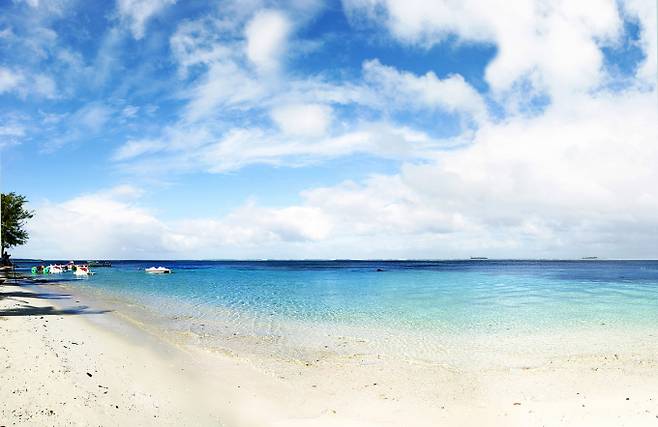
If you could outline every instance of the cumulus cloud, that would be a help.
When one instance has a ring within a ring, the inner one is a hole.
[[[656,257],[654,239],[658,226],[654,213],[658,208],[658,193],[652,183],[658,181],[657,110],[654,93],[631,88],[622,93],[607,91],[594,96],[581,95],[564,104],[551,104],[543,114],[530,117],[521,115],[499,122],[485,122],[477,129],[470,144],[454,150],[437,150],[425,136],[399,130],[400,148],[411,139],[425,148],[423,163],[407,162],[397,174],[372,176],[361,182],[347,182],[334,186],[308,189],[301,194],[302,204],[274,210],[253,205],[240,208],[219,221],[206,219],[185,222],[188,236],[195,236],[195,229],[226,230],[228,223],[233,231],[226,239],[238,252],[266,258],[273,246],[266,246],[260,251],[253,247],[256,232],[245,224],[257,224],[259,240],[280,244],[285,256],[422,257],[453,257],[480,254],[515,257],[578,257],[592,254],[621,257]],[[232,170],[253,162],[275,163],[288,156],[302,156],[324,152],[330,156],[359,149],[370,154],[383,149],[376,145],[386,140],[384,130],[377,133],[360,132],[340,142],[331,139],[319,146],[290,143],[274,143],[261,135],[244,131],[230,135],[226,139],[202,152],[197,160],[206,159],[218,171]],[[312,224],[311,229],[287,228],[291,224]],[[206,241],[201,233],[192,239],[197,242]],[[232,222],[231,218],[243,218],[245,223]],[[393,148],[392,157],[404,158]]]
[[[163,229],[163,225],[146,210],[132,205],[113,190],[92,194],[82,195],[61,203],[45,201],[36,205],[39,213],[29,224],[29,231],[31,235],[30,245],[25,249],[35,254],[41,254],[45,257],[84,257],[88,256],[107,257],[120,256],[129,252],[131,257],[155,248],[162,249],[161,239],[157,237]]]
[[[276,70],[280,65],[282,58],[286,51],[286,45],[291,29],[291,23],[287,17],[283,12],[274,10],[265,10],[257,13],[247,25],[245,29],[246,43],[246,54],[249,60],[261,71],[267,72]]]
[[[445,79],[439,79],[433,72],[429,72],[422,76],[418,76],[408,72],[399,71],[393,67],[383,65],[377,60],[370,60],[363,64],[364,78],[383,99],[382,100],[388,108],[401,109],[442,109],[446,111],[466,113],[479,120],[484,120],[487,114],[486,107],[482,98],[475,89],[465,82],[462,76],[455,74],[451,75]]]
[[[300,242],[320,240],[326,237],[331,225],[322,212],[310,207],[292,207],[279,209],[261,208],[250,202],[224,217],[163,221],[139,203],[142,190],[128,185],[122,185],[94,193],[81,195],[62,202],[43,201],[33,206],[39,214],[27,224],[31,237],[27,245],[18,249],[16,253],[27,253],[44,258],[127,258],[180,257],[216,253],[227,245],[237,245],[245,249],[285,242]]]
[[[424,256],[465,256],[482,251],[499,256],[525,257],[556,256],[576,257],[594,253],[620,257],[649,257],[657,255],[653,239],[658,231],[658,222],[653,214],[658,207],[658,191],[650,183],[658,181],[658,173],[653,166],[658,159],[655,93],[632,92],[620,97],[614,94],[605,94],[595,98],[583,97],[575,105],[553,106],[544,115],[530,119],[521,117],[497,124],[489,124],[478,130],[473,144],[463,149],[437,153],[434,161],[423,164],[406,164],[399,174],[374,177],[360,184],[349,183],[334,187],[309,190],[304,195],[307,204],[320,209],[333,220],[336,239],[343,233],[343,238],[358,241],[376,241],[383,239],[401,244],[400,250],[390,252],[402,257],[410,245]],[[426,241],[431,235],[436,239],[433,243]]]
[[[520,79],[529,82],[539,89],[549,92],[551,96],[563,96],[577,90],[588,90],[601,84],[603,56],[599,46],[613,42],[620,35],[622,22],[615,0],[594,0],[586,2],[557,1],[548,3],[539,0],[487,1],[468,0],[459,2],[443,0],[432,2],[417,0],[343,0],[344,7],[354,21],[365,18],[382,25],[399,41],[408,44],[432,45],[443,41],[452,34],[465,41],[494,43],[498,51],[496,58],[486,68],[486,79],[495,91],[504,92],[511,89]]]

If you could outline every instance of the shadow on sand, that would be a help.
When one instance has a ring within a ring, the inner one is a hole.
[[[40,307],[31,305],[22,299],[65,300],[72,299],[70,294],[50,292],[37,292],[18,290],[12,290],[2,291],[0,285],[0,301],[7,299],[14,299],[21,304],[17,307],[7,308],[0,308],[0,317],[7,316],[39,316],[62,315],[101,314],[109,312],[112,310],[93,310],[86,306],[76,306],[72,307],[58,308],[51,306]],[[15,286],[34,284],[34,281],[28,280],[19,280],[18,283],[6,283]]]
[[[11,291],[7,292],[0,292],[0,299],[11,298],[29,298],[48,299],[57,300],[66,299],[70,299],[71,296],[68,294],[44,293],[31,292],[17,291]]]
[[[48,285],[55,285],[59,283],[68,282],[73,282],[77,281],[84,280],[83,278],[62,278],[48,279],[37,277],[18,277],[16,278],[9,278],[6,284],[17,285],[27,285],[31,284]]]
[[[111,311],[109,310],[91,310],[86,306],[79,306],[63,309],[58,309],[52,306],[42,307],[37,307],[29,305],[24,305],[20,307],[5,309],[0,309],[0,317],[7,316],[35,316],[58,315],[69,315],[92,314],[103,314]]]

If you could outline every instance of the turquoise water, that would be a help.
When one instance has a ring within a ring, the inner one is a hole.
[[[168,316],[207,319],[217,316],[253,328],[255,333],[265,334],[288,322],[312,324],[372,327],[395,331],[413,331],[432,334],[486,333],[504,331],[528,332],[570,328],[586,328],[603,324],[624,327],[658,327],[658,261],[481,261],[417,261],[413,262],[331,261],[204,262],[200,261],[153,262],[115,261],[112,268],[97,268],[92,278],[67,282],[72,286],[127,298]],[[172,275],[147,275],[142,269],[154,265],[164,265],[175,270]]]

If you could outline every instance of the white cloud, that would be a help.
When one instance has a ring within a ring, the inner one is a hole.
[[[658,189],[651,183],[658,182],[658,172],[653,165],[658,161],[655,93],[630,92],[620,96],[608,94],[595,98],[582,97],[576,104],[551,107],[545,115],[529,119],[520,117],[498,124],[489,124],[477,131],[473,144],[463,149],[437,153],[434,162],[422,164],[407,164],[397,175],[374,177],[364,183],[310,190],[305,193],[305,205],[321,209],[334,223],[333,241],[345,239],[357,245],[364,241],[373,242],[386,241],[398,249],[388,252],[401,256],[411,253],[422,256],[466,256],[483,252],[495,256],[525,257],[598,255],[616,257],[654,257],[658,255],[654,241],[658,225],[654,213],[658,207]]]
[[[331,108],[325,105],[313,104],[294,104],[274,108],[271,112],[272,119],[274,120],[281,131],[288,135],[317,137],[325,135],[331,121]]]
[[[25,127],[20,125],[12,124],[7,125],[0,125],[0,136],[20,137],[25,135]]]
[[[30,6],[34,8],[38,8],[39,6],[40,1],[38,0],[25,0],[26,3]]]
[[[326,160],[358,153],[364,153],[390,159],[429,159],[436,147],[446,147],[451,141],[436,140],[421,132],[404,127],[396,127],[383,123],[372,123],[364,122],[351,131],[342,134],[311,138],[307,135],[294,135],[256,128],[234,128],[217,137],[209,129],[193,127],[188,129],[173,127],[166,130],[162,138],[129,141],[117,149],[114,155],[114,160],[127,162],[121,166],[126,171],[139,174],[164,174],[174,172],[204,171],[214,173],[235,171],[252,164],[263,164],[294,167],[312,164]]]
[[[7,68],[0,67],[0,94],[14,90],[20,87],[21,83],[25,80],[22,74],[15,72]]]
[[[25,97],[28,95],[34,95],[41,97],[52,99],[58,96],[56,85],[52,77],[45,74],[31,74],[23,70],[14,70],[0,66],[0,94],[5,93],[13,93],[21,97]]]
[[[71,113],[59,114],[46,114],[42,113],[43,118],[41,121],[44,127],[64,129],[55,136],[45,139],[41,144],[42,151],[49,153],[65,145],[88,141],[90,137],[96,137],[104,131],[107,127],[106,125],[113,119],[115,113],[114,109],[104,104],[97,102],[92,102],[83,105],[75,111]]]
[[[106,197],[114,199],[123,200],[133,200],[137,199],[143,195],[144,193],[143,189],[127,184],[121,184],[104,191],[102,194]]]
[[[34,77],[34,85],[33,90],[38,94],[47,98],[54,98],[57,96],[57,92],[56,85],[53,79],[49,76],[43,74],[39,74]]]
[[[484,120],[487,114],[483,99],[460,75],[454,74],[449,76],[445,79],[440,79],[431,71],[420,77],[408,72],[402,72],[392,67],[383,65],[377,60],[370,60],[363,64],[364,77],[367,83],[373,86],[373,90],[383,98],[386,108],[401,109],[441,109],[451,112],[457,112],[466,113],[480,120]]]
[[[170,39],[170,45],[177,64],[180,78],[186,79],[190,68],[196,67],[202,71],[201,75],[194,79],[188,87],[182,90],[179,96],[188,101],[183,113],[183,120],[188,123],[207,119],[211,117],[220,109],[241,109],[263,98],[268,92],[267,84],[245,65],[248,61],[243,44],[242,22],[212,17],[207,17],[199,20],[187,21],[180,25]]]
[[[235,170],[251,163],[262,163],[278,165],[296,165],[372,149],[371,154],[387,157],[394,155],[414,156],[434,145],[453,145],[452,141],[438,142],[402,126],[378,123],[378,119],[361,121],[359,107],[373,110],[385,115],[388,110],[402,111],[410,109],[433,112],[441,110],[480,120],[487,119],[486,107],[480,95],[457,74],[441,80],[432,72],[420,76],[381,65],[377,60],[364,62],[362,79],[351,82],[329,82],[321,76],[275,79],[263,78],[244,64],[247,59],[237,47],[240,43],[234,25],[218,19],[206,18],[183,23],[169,40],[182,77],[186,78],[189,67],[201,66],[202,74],[178,95],[187,101],[180,120],[167,128],[161,135],[137,141],[129,141],[115,153],[114,160],[125,161],[144,155],[158,153],[158,159],[146,159],[144,164],[129,166],[132,170],[163,172],[169,168],[180,171],[196,168],[217,172]],[[172,133],[186,135],[200,131],[205,134],[194,144],[170,144]],[[267,114],[276,126],[272,128],[239,123],[241,117],[248,123]],[[342,120],[335,115],[336,107],[356,108],[354,115]],[[266,11],[258,13],[246,27],[253,28],[262,17],[279,12]]]
[[[160,136],[126,142],[114,155],[114,160],[125,161],[139,157],[139,164],[128,165],[128,169],[161,173],[171,170],[182,171],[198,169],[219,173],[238,169],[252,163],[296,166],[356,153],[363,153],[388,158],[426,158],[432,148],[453,146],[468,139],[468,133],[453,139],[436,140],[422,132],[378,119],[360,120],[361,108],[372,110],[385,117],[388,111],[423,111],[433,113],[440,111],[457,114],[474,122],[487,121],[487,112],[483,99],[461,76],[455,74],[440,80],[433,72],[420,76],[383,65],[376,60],[364,62],[362,79],[346,84],[330,83],[314,77],[272,84],[269,80],[257,78],[232,58],[223,58],[210,61],[206,73],[184,94],[189,100],[182,120],[166,128]],[[239,117],[257,116],[267,112],[275,126],[271,128],[264,126],[242,126],[220,119],[233,113]],[[334,106],[354,108],[355,113],[342,121],[335,117]],[[188,143],[172,144],[174,138]],[[157,158],[140,157],[157,153]],[[214,43],[206,46],[213,51]]]
[[[59,123],[63,120],[68,116],[68,113],[56,114],[58,113],[44,113],[43,111],[39,111],[42,117],[41,121],[43,125],[53,125]]]
[[[293,106],[321,104],[333,109],[333,104],[348,105],[353,104],[383,111],[394,109],[400,110],[409,108],[431,110],[442,109],[449,112],[468,115],[478,120],[486,119],[486,108],[479,94],[457,73],[440,80],[432,71],[420,76],[381,65],[377,60],[363,62],[363,79],[351,82],[331,82],[321,76],[292,77],[281,74],[276,77],[263,72],[280,71],[280,59],[286,56],[286,45],[292,26],[288,17],[281,12],[272,10],[261,10],[246,23],[244,33],[237,32],[238,23],[211,17],[182,23],[170,39],[170,44],[182,78],[187,78],[191,66],[201,70],[201,75],[178,95],[188,101],[183,112],[183,125],[215,118],[220,114],[225,117],[229,112],[239,112],[242,116],[262,114],[262,110],[272,110],[271,115],[283,131],[292,131],[291,127],[282,126],[285,120],[283,112],[287,110],[289,116],[294,113]],[[320,129],[328,117],[320,112],[319,107],[313,107],[308,119],[317,120],[312,124]]]
[[[158,153],[157,162],[168,167],[164,154],[169,153],[174,153],[173,156],[178,158],[180,164],[184,163],[185,157],[179,154],[183,151],[188,151],[192,153],[199,153],[201,147],[213,141],[212,136],[206,128],[202,127],[187,128],[171,127],[167,127],[160,138],[154,139],[145,138],[141,139],[132,139],[123,144],[114,152],[113,159],[119,161],[124,161],[133,159],[146,154],[151,154]]]
[[[264,72],[274,71],[278,69],[286,51],[286,46],[291,30],[291,23],[287,17],[283,12],[274,10],[265,10],[257,13],[247,25],[245,29],[246,45],[246,54],[249,60],[260,70]]]
[[[208,65],[218,61],[232,58],[235,52],[221,41],[222,30],[227,31],[226,24],[222,21],[209,18],[203,20],[187,21],[179,25],[174,33],[170,38],[170,45],[174,56],[178,64],[181,76],[186,77],[188,68],[197,65]]]
[[[82,125],[88,129],[95,132],[99,131],[106,123],[109,119],[112,112],[109,108],[101,104],[93,103],[85,106],[80,109],[74,114],[77,124]]]
[[[175,3],[177,0],[117,0],[117,4],[118,12],[122,20],[126,21],[134,38],[139,39],[143,38],[148,20],[159,13],[168,6]]]
[[[237,253],[232,249],[230,253],[224,249],[228,245],[237,245],[241,248],[255,248],[282,242],[299,242],[320,240],[326,237],[331,225],[323,213],[309,207],[294,207],[278,209],[261,208],[250,202],[224,217],[188,219],[166,222],[156,217],[153,212],[140,206],[141,190],[127,184],[94,193],[81,195],[59,203],[46,201],[31,206],[38,213],[28,224],[30,239],[27,245],[16,249],[16,257],[25,252],[43,258],[149,258],[166,256],[183,257],[191,255],[216,254],[223,250],[226,256]]]
[[[377,22],[385,26],[400,40],[410,43],[432,44],[442,41],[451,33],[457,33],[469,40],[486,40],[492,37],[492,30],[487,24],[486,14],[493,11],[494,5],[490,2],[477,4],[473,1],[453,2],[440,0],[433,2],[428,2],[421,0],[400,1],[396,0],[343,0],[343,6],[348,16],[356,23],[363,17]]]
[[[185,108],[185,121],[197,121],[201,119],[206,119],[214,114],[219,107],[236,108],[242,108],[252,106],[268,92],[265,83],[255,79],[233,62],[219,62],[213,64],[206,75],[185,95],[191,99]]]
[[[658,208],[657,170],[658,110],[655,104],[655,92],[630,89],[624,92],[601,92],[596,96],[582,95],[548,107],[543,115],[511,117],[501,122],[485,122],[475,132],[471,144],[443,152],[428,137],[408,129],[389,130],[372,128],[311,144],[269,137],[261,132],[244,130],[233,132],[220,141],[203,147],[191,163],[220,173],[254,163],[302,162],[307,158],[328,158],[355,152],[388,153],[397,160],[409,155],[406,149],[426,159],[421,163],[407,162],[397,174],[373,176],[359,183],[349,182],[331,187],[304,190],[301,204],[277,209],[247,205],[221,219],[186,221],[186,234],[204,248],[209,238],[196,234],[199,229],[214,230],[239,253],[259,257],[271,256],[273,245],[281,256],[316,257],[449,257],[477,255],[520,257],[577,257],[591,254],[614,257],[657,257],[654,239],[658,224],[654,214]],[[287,229],[292,224],[311,224],[309,229],[297,228]],[[253,242],[269,242],[263,248],[256,248]]]
[[[621,20],[614,0],[594,0],[579,2],[563,1],[547,2],[539,0],[502,0],[483,2],[476,0],[469,0],[457,2],[442,0],[431,2],[420,0],[343,0],[346,13],[356,22],[363,16],[386,27],[394,37],[404,43],[428,46],[442,41],[452,34],[465,41],[487,42],[495,44],[498,50],[496,58],[486,67],[486,79],[496,92],[504,92],[513,88],[514,84],[526,79],[540,89],[548,91],[552,96],[564,96],[576,90],[586,91],[600,84],[602,77],[602,55],[598,45],[614,41],[621,32]]]
[[[48,1],[34,0],[18,0],[17,3],[23,2],[28,4],[33,9],[32,13],[36,15],[40,19],[46,19],[53,16],[60,16],[67,11],[72,2],[68,0],[52,0]]]
[[[136,257],[143,253],[151,253],[165,249],[161,235],[165,230],[165,226],[148,211],[122,199],[121,195],[112,190],[94,194],[82,195],[61,203],[45,201],[35,206],[37,214],[28,224],[31,237],[28,245],[24,250],[42,257],[62,258],[113,257],[117,256]]]
[[[0,121],[0,150],[21,143],[27,135],[28,131],[27,123],[22,117],[9,114],[9,115],[6,114]]]
[[[331,227],[330,219],[319,209],[306,206],[294,206],[283,208],[260,208],[251,203],[237,209],[227,216],[224,222],[231,225],[236,225],[243,228],[250,228],[262,234],[261,240],[305,241],[318,241],[328,237]],[[246,243],[237,241],[238,245]]]
[[[113,156],[113,160],[121,161],[131,159],[147,153],[157,152],[164,148],[164,144],[160,141],[144,139],[146,140],[130,140],[117,149]]]

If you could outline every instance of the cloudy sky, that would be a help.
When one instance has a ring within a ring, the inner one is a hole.
[[[124,0],[95,2],[68,0],[0,0],[0,145],[2,152],[2,190],[26,194],[36,215],[29,225],[32,240],[13,255],[49,258],[340,258],[579,257],[658,258],[658,100],[656,88],[656,2],[652,0],[350,0],[228,1]]]

